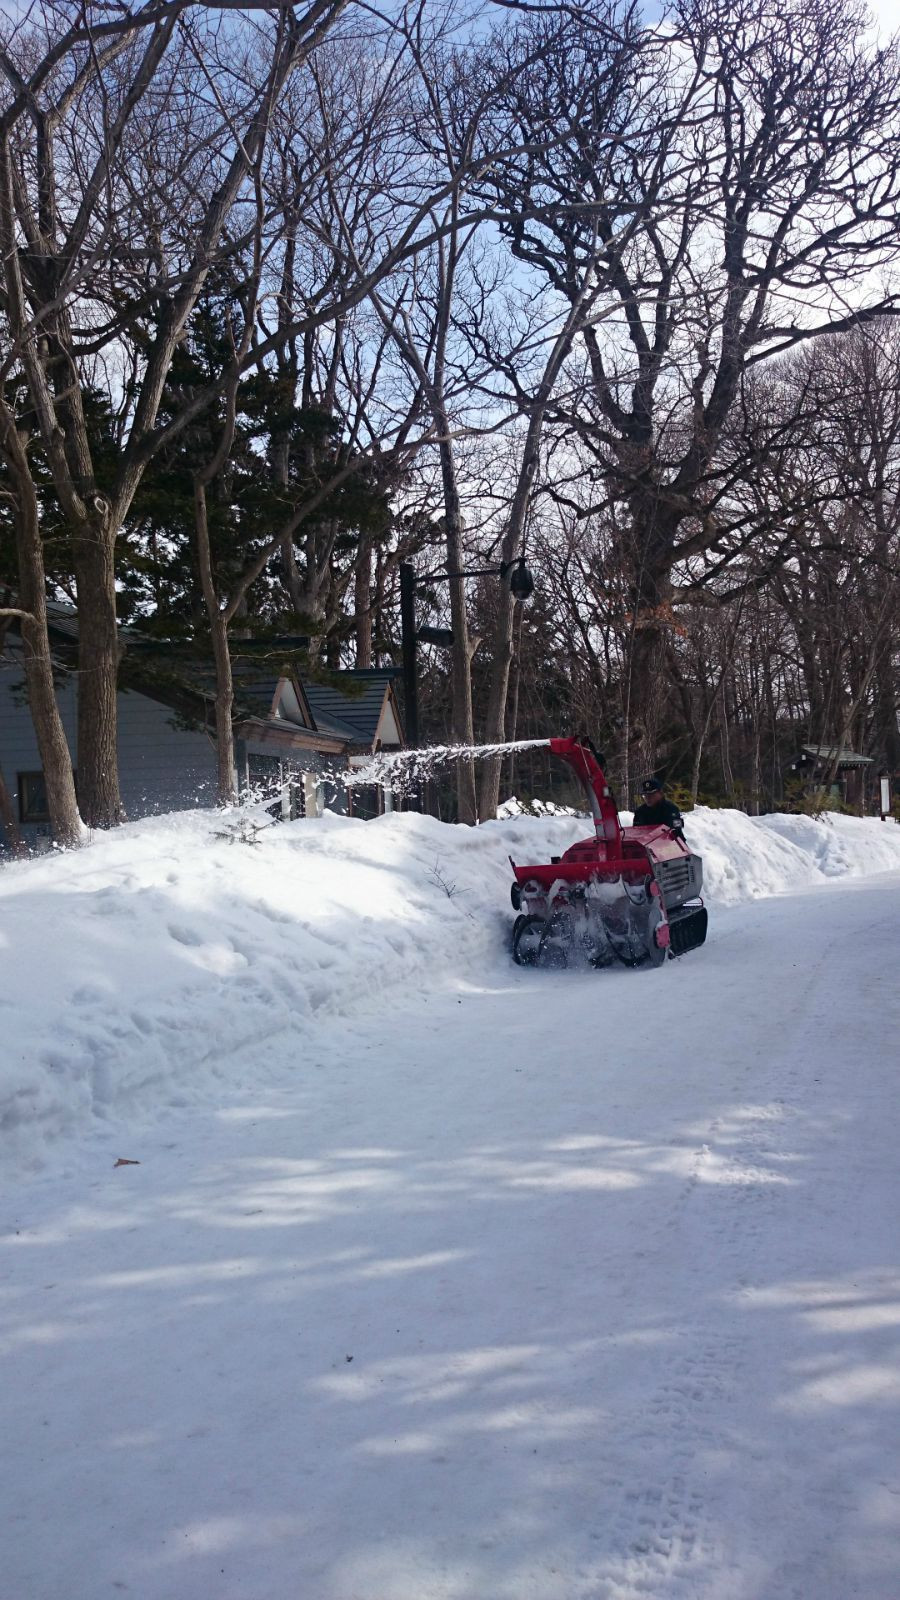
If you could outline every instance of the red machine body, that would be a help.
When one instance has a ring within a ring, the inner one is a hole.
[[[515,909],[524,909],[514,928],[514,957],[522,965],[568,965],[573,951],[581,950],[594,965],[605,965],[615,958],[630,966],[660,963],[668,952],[679,954],[704,942],[708,916],[700,898],[703,862],[689,849],[680,830],[661,825],[623,827],[605,774],[592,748],[575,738],[549,740],[550,751],[569,765],[582,781],[594,823],[594,836],[576,843],[548,864],[520,866],[511,861],[515,877],[512,896]]]

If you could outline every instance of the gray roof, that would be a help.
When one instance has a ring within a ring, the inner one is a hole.
[[[837,755],[839,766],[848,766],[872,764],[873,759],[851,750],[843,749],[838,753],[837,747],[831,746],[803,745],[802,754],[807,755],[823,763],[832,763]]]
[[[332,681],[323,684],[304,680],[304,688],[317,728],[332,728],[357,744],[370,748],[375,738],[388,687],[395,675],[394,669],[372,669],[365,671],[351,671],[334,674]],[[335,680],[344,680],[348,686],[348,692],[335,685]]]
[[[279,659],[291,649],[295,654],[307,640],[268,640],[248,645],[245,641],[233,641],[233,673],[236,708],[266,719],[270,715],[279,681],[286,675],[295,679],[302,701],[304,694],[317,730],[367,750],[373,748],[388,689],[397,672],[394,668],[337,670],[320,682],[308,681],[297,667]],[[124,641],[139,648],[132,664],[133,686],[150,696],[180,687],[211,701],[216,694],[215,666],[208,660],[192,658],[188,649],[150,639],[134,627],[119,627]],[[77,644],[78,637],[78,613],[75,607],[62,602],[48,601],[48,620],[52,633],[63,643]]]
[[[262,663],[257,667],[237,661],[232,664],[235,703],[258,715],[268,716],[272,708],[277,688],[283,674],[273,674],[270,665]],[[181,655],[173,651],[164,661],[163,670],[167,681],[174,676],[180,685],[209,701],[215,700],[217,686],[215,667],[207,661],[193,659],[187,655]],[[138,677],[136,681],[143,691],[152,694],[154,683],[155,654],[149,662],[140,656],[137,663]]]
[[[358,728],[334,715],[329,715],[321,709],[317,710],[313,709],[313,715],[317,730],[325,732],[330,732],[353,744],[359,744],[360,736]]]
[[[334,671],[325,682],[311,682],[290,666],[279,672],[272,672],[273,651],[268,660],[238,656],[233,663],[235,704],[257,717],[269,718],[278,685],[284,676],[294,680],[301,698],[306,699],[316,731],[368,750],[373,746],[389,685],[396,674],[393,668]],[[216,685],[215,670],[210,662],[187,659],[177,659],[175,670],[182,683],[208,699],[214,698]],[[144,692],[153,693],[148,685]]]
[[[74,607],[48,601],[47,610],[48,626],[52,631],[77,642],[78,636],[78,614]]]
[[[49,600],[46,603],[49,632],[76,643],[79,635],[78,613],[76,608],[69,603]],[[125,641],[137,641],[145,637],[132,626],[119,624],[118,631]]]
[[[237,672],[234,676],[234,693],[236,702],[250,706],[260,715],[269,715],[272,709],[277,689],[282,676],[245,680],[241,674]]]

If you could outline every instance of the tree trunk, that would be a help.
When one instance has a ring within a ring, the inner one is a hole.
[[[667,612],[672,597],[671,570],[675,523],[664,516],[652,489],[637,493],[632,503],[633,526],[629,562],[631,569],[629,588],[632,616],[626,664],[626,723],[629,748],[626,754],[630,774],[638,777],[653,774],[657,762],[666,669],[665,663]]]
[[[85,842],[85,831],[79,812],[71,758],[57,703],[46,621],[46,612],[43,604],[33,622],[23,620],[22,625],[27,693],[44,776],[49,814],[54,838],[64,847],[75,847]]]
[[[486,744],[504,742],[511,662],[514,620],[516,604],[508,580],[501,579],[492,645],[492,662],[484,736]],[[521,550],[534,476],[537,468],[540,437],[546,403],[546,398],[530,420],[514,497],[500,552],[502,565],[511,563]],[[499,800],[502,758],[498,755],[483,761],[479,793],[479,815],[482,820],[495,819]]]
[[[750,815],[759,816],[761,809],[760,799],[762,787],[761,747],[761,721],[758,703],[754,701],[752,710],[753,726],[752,759],[750,806]]]
[[[654,772],[657,764],[665,668],[665,649],[664,626],[658,618],[648,613],[651,608],[642,605],[632,634],[627,667],[627,678],[630,770],[640,776],[648,776]],[[642,591],[648,587],[642,582]]]
[[[440,449],[448,571],[455,575],[449,583],[452,636],[452,725],[454,741],[471,746],[474,742],[471,682],[471,655],[469,643],[465,581],[460,575],[463,563],[461,507],[448,416],[438,408],[436,420],[441,439]],[[457,797],[459,822],[473,825],[477,820],[474,760],[468,756],[457,761]]]
[[[7,847],[14,856],[22,856],[27,854],[27,848],[22,837],[2,768],[0,768],[0,828],[5,838]]]
[[[555,343],[536,394],[530,417],[509,518],[501,546],[501,563],[510,563],[521,553],[529,506],[539,459],[540,444],[546,409],[561,368],[571,348],[581,305],[580,296]],[[492,648],[493,654],[484,740],[489,743],[503,742],[509,684],[515,604],[509,584],[502,581]],[[483,765],[479,796],[479,812],[482,820],[495,819],[499,795],[502,760],[500,756],[487,759]]]
[[[213,575],[208,526],[205,485],[199,478],[195,478],[194,489],[195,529],[199,572],[209,623],[216,675],[216,693],[215,704],[218,798],[223,805],[235,805],[238,799],[236,777],[233,723],[233,678],[228,635],[228,621],[219,603]]]
[[[692,771],[691,790],[691,804],[696,806],[699,789],[702,755],[708,737],[720,690],[724,691],[724,684],[736,651],[743,608],[743,600],[739,605],[733,628],[732,637],[727,646],[721,672],[712,690],[698,735]]]
[[[891,640],[882,652],[878,673],[878,682],[876,702],[876,725],[878,742],[884,754],[889,770],[893,773],[900,771],[900,731],[897,714],[898,708],[895,668],[893,664]]]
[[[115,534],[107,518],[100,519],[83,527],[74,536],[73,546],[78,605],[79,631],[78,677],[78,745],[79,801],[85,822],[92,828],[114,828],[126,819],[120,795],[117,761],[117,684],[119,657],[114,570]]]
[[[728,799],[734,801],[734,778],[731,763],[729,721],[729,711],[727,691],[727,676],[723,675],[721,686],[722,709],[720,723],[720,745],[723,785]]]
[[[57,704],[47,623],[46,588],[37,501],[24,442],[9,410],[0,399],[0,448],[15,485],[14,518],[18,568],[18,592],[27,694],[42,766],[53,835],[59,844],[72,848],[85,842],[85,831],[78,810],[71,757]]]
[[[215,704],[218,796],[223,805],[236,805],[238,800],[233,727],[233,681],[227,625],[220,614],[211,624],[212,645],[216,670],[216,699]]]
[[[694,754],[690,791],[691,805],[696,806],[700,783],[702,757],[705,739],[705,730],[698,736]]]
[[[373,637],[371,595],[372,571],[372,548],[370,539],[361,538],[357,553],[354,576],[355,606],[356,665],[359,670],[372,667],[372,649]]]
[[[520,690],[521,682],[521,655],[522,629],[520,620],[518,642],[512,665],[513,680],[512,685],[512,696],[508,724],[505,730],[506,738],[515,743],[517,736]],[[516,784],[516,760],[514,750],[509,757],[509,776],[510,794],[514,796]],[[496,817],[496,802],[494,814]]]
[[[880,641],[877,637],[869,650],[864,672],[854,688],[849,691],[847,702],[839,719],[836,746],[828,767],[822,787],[826,795],[838,779],[841,752],[848,746],[851,738],[853,722],[859,708],[863,703],[875,672],[878,658]]]

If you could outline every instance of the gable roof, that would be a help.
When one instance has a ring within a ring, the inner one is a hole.
[[[48,631],[51,643],[57,645],[62,653],[58,665],[69,665],[75,658],[79,634],[78,611],[71,603],[46,600]],[[145,642],[145,637],[131,626],[118,624],[118,634],[129,648]],[[0,604],[16,605],[18,600],[12,591],[4,590],[0,592]],[[18,635],[20,631],[18,618],[13,618],[3,624],[3,630]]]
[[[307,638],[288,638],[232,641],[235,725],[252,722],[256,738],[263,723],[283,742],[294,732],[305,746],[314,747],[320,734],[323,752],[374,751],[379,741],[394,748],[403,736],[393,681],[399,671],[394,667],[324,671],[320,680],[302,680],[294,662],[309,648]],[[216,695],[216,674],[212,661],[192,653],[190,646],[156,640],[134,628],[120,625],[119,634],[127,647],[121,664],[120,687],[138,692],[191,718],[201,715],[205,722]],[[65,662],[75,665],[78,637],[78,611],[66,603],[47,601],[49,631]]]
[[[304,687],[317,727],[328,727],[344,734],[356,745],[371,751],[380,735],[387,701],[394,699],[392,685],[396,672],[394,668],[348,670],[334,673],[326,682],[307,682]],[[398,728],[399,719],[392,703]]]
[[[261,675],[252,662],[238,662],[233,665],[233,674],[235,701],[237,707],[244,707],[255,714],[280,720],[315,731],[316,725],[303,684],[293,669],[286,667],[276,676],[271,674],[271,669]],[[212,693],[215,694],[215,677],[212,673]]]
[[[801,749],[801,757],[809,757],[823,764],[831,764],[837,756],[839,766],[862,766],[872,764],[873,759],[851,750],[841,749],[838,753],[837,746],[825,746],[803,745]]]
[[[396,668],[334,670],[320,681],[301,679],[297,671],[287,663],[278,674],[272,672],[272,661],[278,656],[275,650],[267,659],[256,660],[239,655],[233,662],[233,672],[236,716],[243,712],[255,719],[279,721],[326,735],[356,749],[373,751],[387,720],[390,725],[390,744],[396,743],[394,733],[400,734],[400,721],[392,686]],[[188,663],[186,673],[195,689],[211,700],[215,698],[215,672],[209,663]],[[388,702],[392,715],[386,717]]]
[[[77,609],[67,602],[60,602],[48,600],[46,604],[48,625],[48,631],[52,639],[57,639],[60,643],[76,646],[79,638],[79,622]],[[117,627],[118,634],[125,644],[130,647],[146,640],[147,636],[141,634],[139,630],[130,625],[119,623]]]

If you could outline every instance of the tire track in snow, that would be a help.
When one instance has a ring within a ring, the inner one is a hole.
[[[745,1116],[721,1114],[711,1121],[691,1155],[688,1170],[651,1256],[658,1266],[668,1260],[677,1244],[722,1265],[716,1305],[704,1297],[696,1314],[679,1320],[675,1336],[682,1351],[634,1419],[629,1434],[629,1454],[635,1452],[631,1482],[611,1531],[603,1600],[700,1599],[706,1575],[718,1582],[728,1559],[711,1514],[708,1462],[737,1456],[729,1417],[752,1377],[751,1335],[734,1307],[755,1266],[770,1260],[772,1232],[790,1189],[769,1164],[784,1153],[772,1147],[788,1125],[807,1058],[794,1044],[807,1023],[815,995],[841,941],[836,933],[819,950],[786,1017],[776,1008],[755,1019],[761,1034],[757,1060],[740,1065],[731,1089],[737,1102],[752,1084],[755,1102]],[[804,1600],[791,1587],[780,1600]]]

